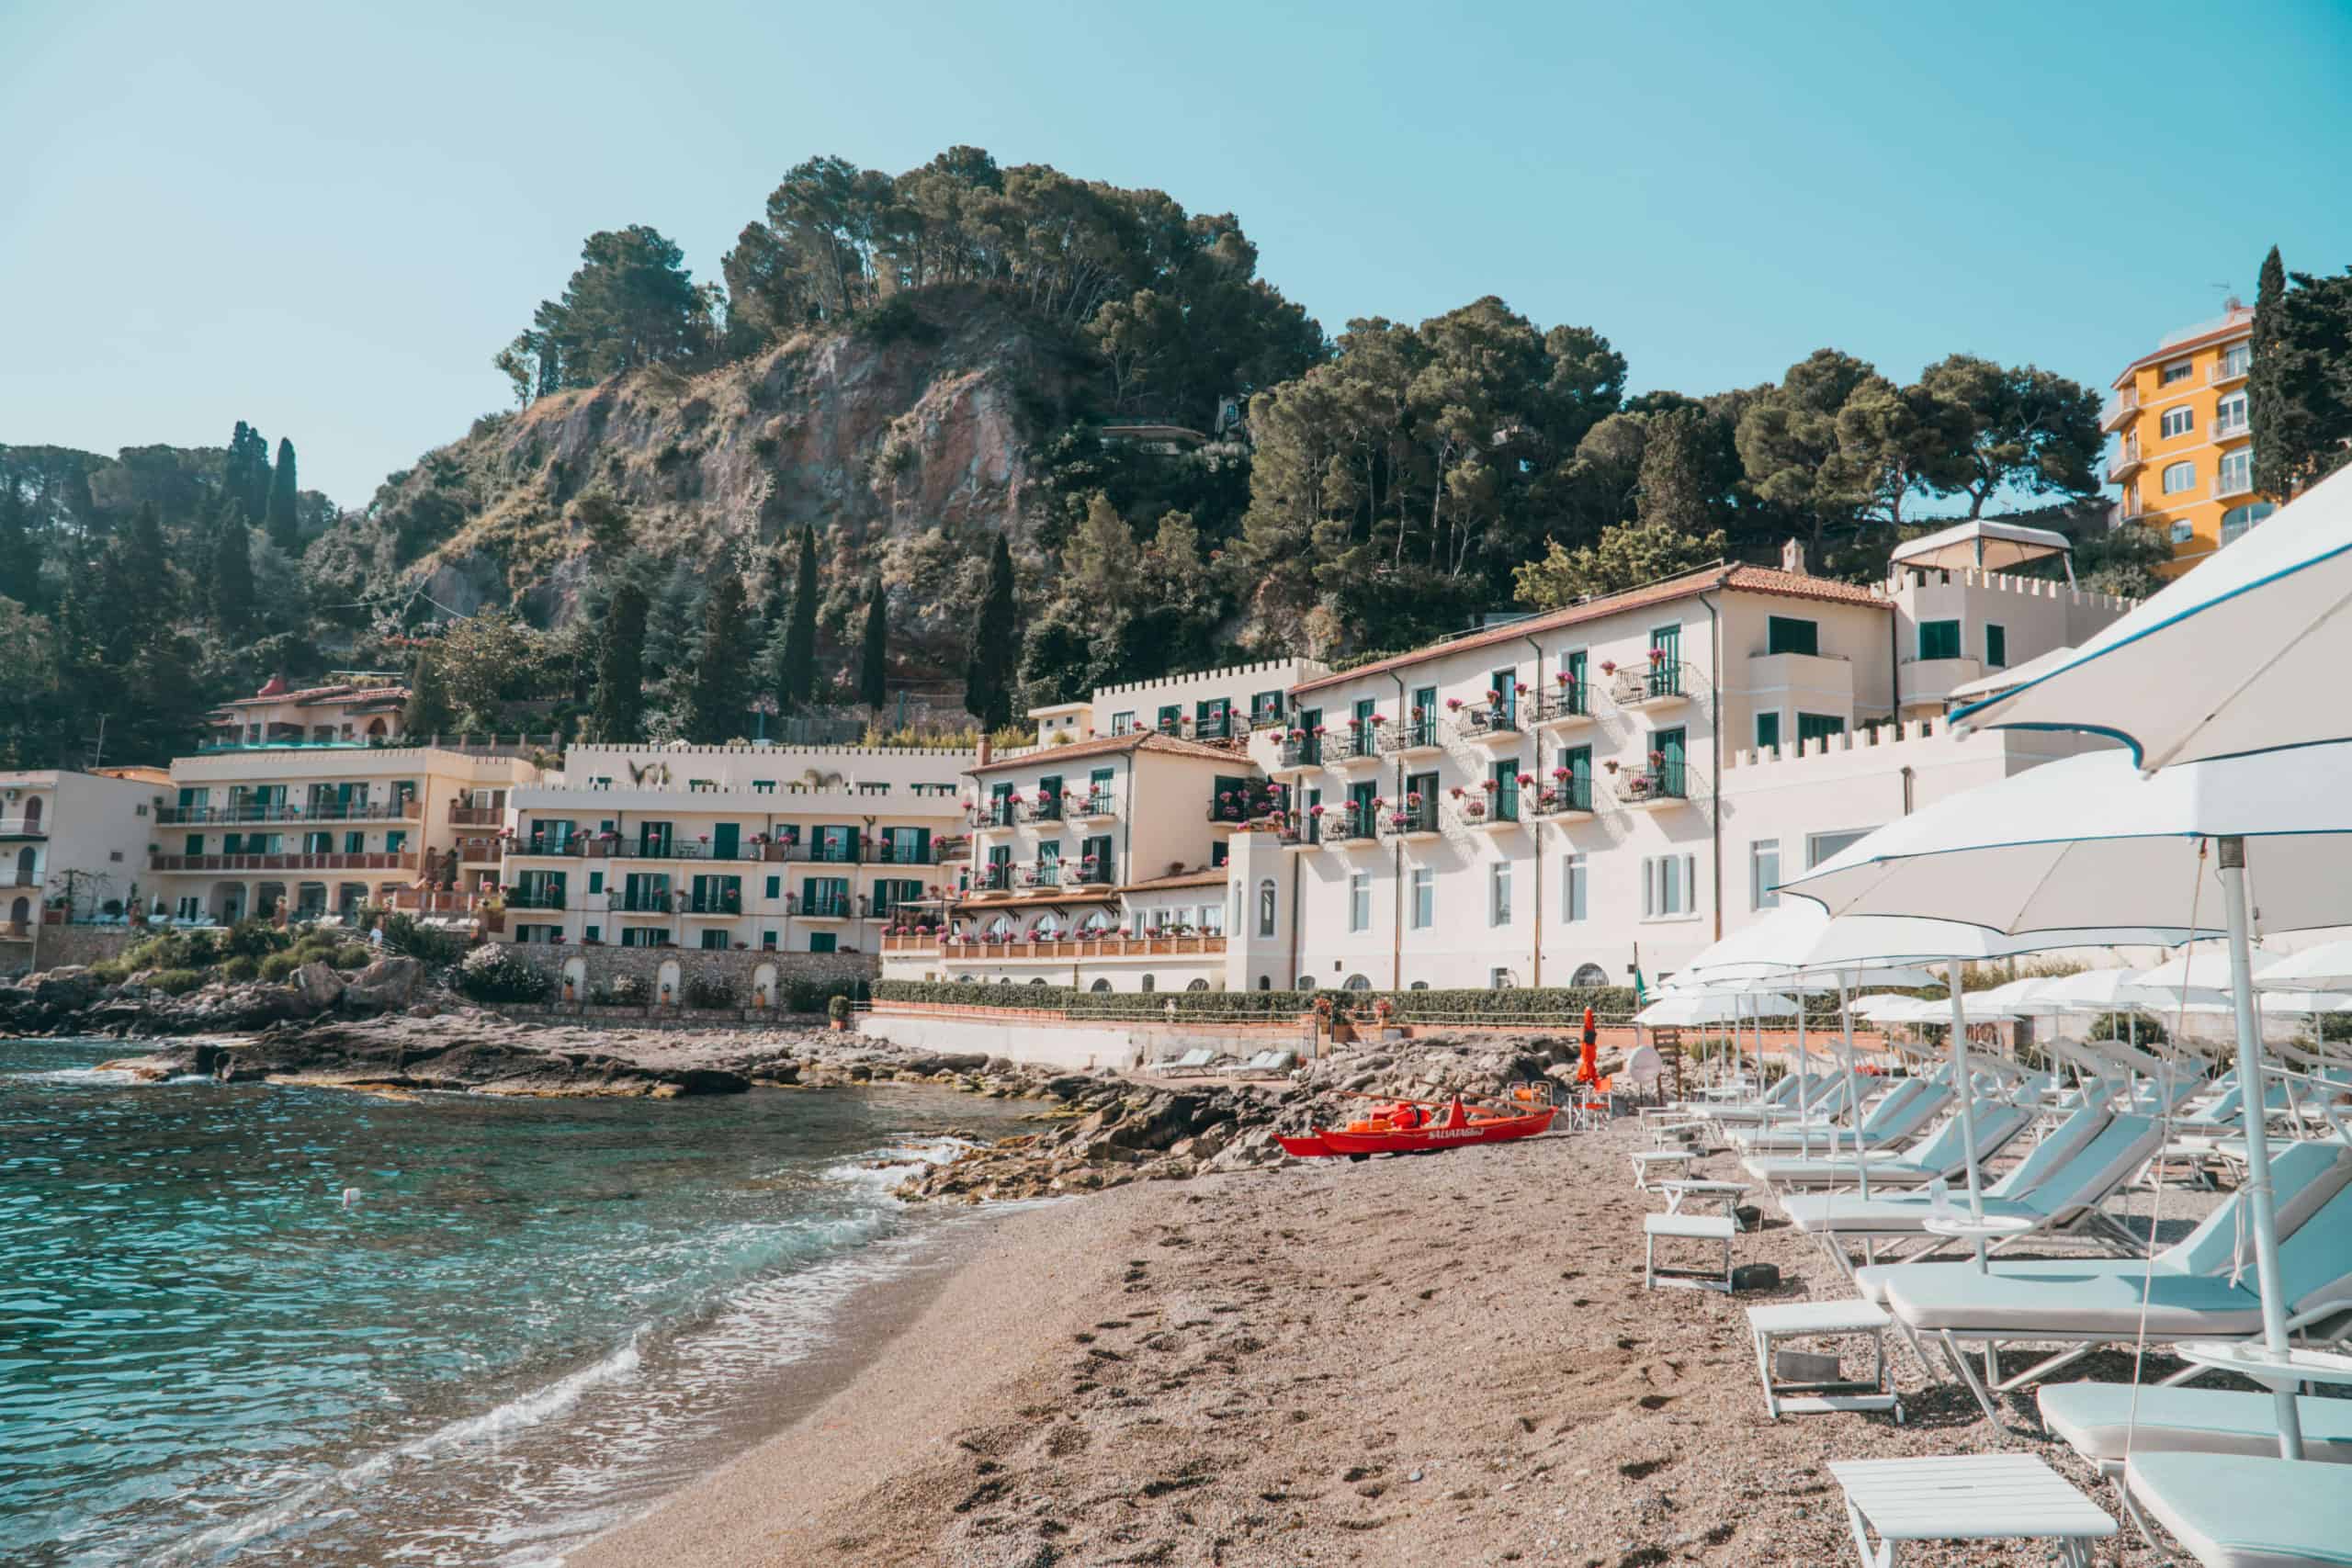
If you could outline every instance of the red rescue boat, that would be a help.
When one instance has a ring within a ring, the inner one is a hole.
[[[1536,1101],[1531,1094],[1522,1100],[1524,1110],[1466,1106],[1458,1099],[1443,1103],[1441,1113],[1431,1114],[1433,1102],[1392,1100],[1375,1108],[1370,1115],[1339,1127],[1317,1127],[1305,1135],[1277,1135],[1277,1141],[1293,1156],[1302,1157],[1343,1156],[1359,1159],[1381,1153],[1431,1153],[1470,1145],[1513,1141],[1547,1132],[1557,1108]]]

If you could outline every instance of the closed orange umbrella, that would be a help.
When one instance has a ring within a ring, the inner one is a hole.
[[[1598,1082],[1597,1063],[1597,1034],[1593,1010],[1589,1005],[1584,1010],[1582,1022],[1580,1063],[1576,1077],[1577,1082],[1593,1083]]]

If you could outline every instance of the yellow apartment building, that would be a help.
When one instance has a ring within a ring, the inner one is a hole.
[[[2175,332],[2118,375],[2101,428],[2117,438],[2106,477],[2122,489],[2114,522],[2155,528],[2168,540],[2173,557],[2165,574],[2177,577],[2275,512],[2275,502],[2255,494],[2252,475],[2253,454],[2246,389],[2254,311],[2233,302],[2222,316]]]

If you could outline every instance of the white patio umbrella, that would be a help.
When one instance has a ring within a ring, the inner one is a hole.
[[[1726,1022],[1747,1015],[1785,1016],[1798,1011],[1799,1003],[1788,996],[1747,993],[1728,989],[1667,994],[1634,1015],[1633,1022],[1645,1026],[1685,1027]]]
[[[2226,928],[2240,1081],[2249,1107],[2261,1107],[2266,1092],[2249,953],[2255,934],[2339,925],[2352,910],[2352,744],[2307,746],[2290,759],[2263,755],[2222,759],[2142,775],[2121,752],[2095,753],[2049,764],[1939,802],[1866,838],[1785,887],[1837,913],[1958,919],[2004,933],[2080,931],[2122,919],[2159,919],[2205,932],[2217,921]],[[2288,1353],[2266,1130],[2258,1109],[2245,1118],[2248,1207],[2253,1220],[2266,1352],[2283,1360]],[[2300,1458],[2301,1438],[2291,1396],[2279,1399],[2282,1454]]]
[[[2301,677],[2352,665],[2352,468],[2316,484],[2248,534],[2082,644],[2074,659],[2056,670],[1954,714],[1960,728],[2011,727],[2093,730],[2122,739],[2139,765],[2152,772],[2174,763],[2207,761],[2352,739],[2352,705],[2333,686]]]
[[[2133,978],[2138,987],[2161,993],[2166,998],[2211,1001],[2225,999],[2231,985],[2229,947],[2226,941],[2192,943],[2153,968],[2141,971]],[[2250,953],[2256,964],[2269,963],[2277,955],[2256,943]]]
[[[2290,953],[2262,967],[2253,977],[2258,990],[2352,991],[2352,940],[2340,940],[2322,943]]]

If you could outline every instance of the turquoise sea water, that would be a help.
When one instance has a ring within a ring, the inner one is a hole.
[[[0,1041],[0,1563],[515,1563],[541,1562],[785,1421],[825,1363],[849,1353],[876,1282],[927,1267],[945,1233],[977,1221],[897,1205],[872,1163],[942,1157],[953,1130],[1001,1136],[1022,1108],[927,1090],[750,1095],[671,1101],[514,1101],[444,1094],[398,1101],[330,1090],[185,1081],[145,1086],[92,1070],[120,1043]]]

